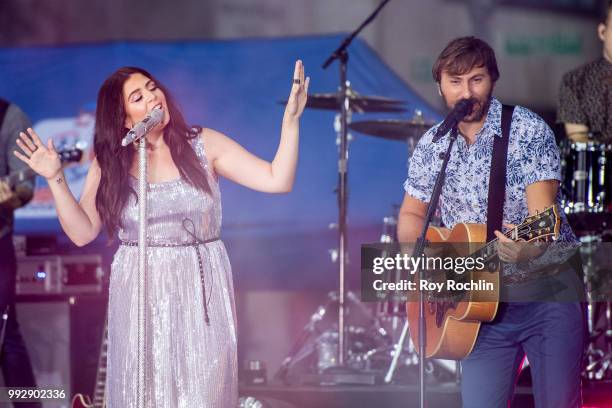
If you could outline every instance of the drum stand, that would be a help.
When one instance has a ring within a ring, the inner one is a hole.
[[[589,380],[603,380],[612,378],[612,304],[607,297],[605,302],[599,301],[595,291],[601,283],[596,281],[598,273],[594,259],[599,245],[602,241],[602,230],[612,224],[612,214],[606,210],[610,201],[611,183],[609,170],[611,149],[609,145],[599,142],[601,134],[587,132],[588,142],[574,142],[566,141],[561,144],[562,158],[561,165],[563,178],[562,191],[564,209],[574,229],[584,234],[580,239],[582,244],[580,252],[584,261],[584,281],[586,289],[587,303],[588,346],[585,357],[586,365],[583,375]],[[596,330],[598,305],[605,308],[606,329]],[[602,335],[606,350],[599,348],[597,344]]]
[[[330,332],[321,327],[321,321],[338,305],[339,297],[337,292],[330,292],[327,297],[327,301],[316,309],[305,326],[275,375],[276,379],[288,382],[288,374],[293,366],[315,350],[317,345],[308,344],[308,341]],[[321,370],[319,375],[309,376],[302,382],[323,382],[327,384],[333,383],[374,384],[374,375],[366,375],[349,372],[342,374],[326,374]],[[346,307],[347,317],[351,310],[357,310],[361,316],[365,317],[368,326],[374,329],[381,338],[386,337],[386,331],[380,327],[379,323],[372,313],[359,299],[354,293],[349,291],[346,295],[346,299],[352,307]],[[325,364],[327,368],[337,367],[338,362],[335,351],[334,356],[330,356]],[[351,357],[348,352],[344,365],[353,369]],[[371,350],[365,354],[365,360],[368,356]],[[333,327],[331,334],[336,333]]]
[[[376,308],[376,317],[380,325],[385,327],[384,323],[389,323],[390,328],[389,332],[394,343],[391,352],[391,357],[395,353],[399,339],[397,333],[402,330],[402,326],[406,321],[405,305],[407,300],[407,296],[400,297],[397,295],[392,299],[384,299],[378,302]],[[383,230],[379,241],[384,244],[391,244],[396,242],[397,219],[394,217],[383,217]],[[410,361],[414,360],[414,364],[417,365],[418,356],[411,341],[409,341],[407,347],[402,351],[408,353],[407,358],[403,361]],[[383,280],[387,282],[399,282],[402,278],[398,270],[386,271],[386,276]],[[387,255],[384,251],[382,257]]]
[[[348,96],[352,93],[349,83],[346,79],[346,62],[348,55],[345,50],[341,58],[341,80],[343,85],[339,96],[343,97],[342,109],[341,113],[336,115],[334,123],[334,129],[337,134],[336,143],[338,147],[338,182],[337,189],[339,214],[337,223],[330,226],[338,229],[339,243],[339,249],[329,250],[333,261],[339,263],[339,290],[328,294],[328,300],[317,308],[310,318],[274,377],[281,380],[286,380],[292,366],[312,351],[305,343],[317,333],[324,333],[318,327],[321,320],[328,314],[331,307],[337,305],[338,314],[337,335],[337,348],[336,357],[330,360],[327,371],[305,381],[318,382],[329,384],[374,384],[375,380],[373,375],[356,372],[347,360],[348,348],[346,322],[350,309],[359,310],[369,323],[380,334],[384,336],[385,332],[380,327],[377,320],[372,316],[372,312],[364,305],[354,293],[345,289],[345,272],[348,261],[347,240],[347,221],[348,193],[347,189],[348,175],[348,148],[351,138],[348,132],[348,127],[351,117],[351,113]]]
[[[612,374],[612,302],[608,301],[604,302],[598,302],[593,297],[593,280],[596,276],[597,272],[593,263],[593,258],[597,249],[597,245],[601,242],[601,237],[597,235],[590,235],[581,237],[582,246],[580,250],[582,255],[587,259],[584,265],[584,278],[587,295],[587,313],[588,347],[586,353],[586,366],[583,374],[589,380],[602,380],[609,379]],[[605,316],[606,328],[598,332],[595,328],[597,322],[596,307],[599,304],[605,307]],[[607,350],[607,352],[597,347],[596,342],[603,335]]]

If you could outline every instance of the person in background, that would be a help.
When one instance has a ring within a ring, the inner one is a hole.
[[[565,74],[561,83],[559,95],[557,115],[557,122],[564,124],[566,134],[571,141],[584,142],[592,138],[601,142],[612,143],[612,0],[608,0],[606,6],[602,11],[600,21],[597,27],[597,35],[603,44],[601,57]]]
[[[14,210],[27,204],[32,199],[34,188],[34,180],[30,178],[19,181],[13,185],[9,183],[6,176],[27,169],[26,165],[16,158],[12,153],[17,147],[15,140],[19,132],[31,126],[30,120],[17,105],[0,99],[0,256],[0,314],[6,315],[7,319],[0,320],[0,362],[4,379],[4,386],[12,388],[36,386],[30,358],[20,331],[15,306],[16,282],[17,267],[13,241]],[[20,403],[18,407],[40,407],[40,403]]]

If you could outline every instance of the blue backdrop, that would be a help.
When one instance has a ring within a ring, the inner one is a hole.
[[[310,92],[334,92],[338,86],[337,62],[325,71],[320,65],[344,37],[335,35],[319,37],[225,41],[156,43],[139,42],[53,47],[1,48],[0,53],[0,96],[19,104],[36,124],[55,118],[74,118],[84,111],[94,111],[98,87],[111,72],[124,65],[140,66],[150,71],[171,90],[189,122],[220,130],[235,139],[253,153],[269,160],[273,158],[278,143],[283,107],[278,102],[288,97],[295,59],[302,59],[311,82]],[[336,287],[336,267],[329,259],[328,250],[336,245],[336,232],[327,226],[337,220],[337,201],[334,191],[337,179],[337,153],[333,111],[307,110],[302,119],[299,163],[293,192],[286,195],[271,195],[255,192],[229,182],[222,181],[224,217],[223,237],[228,247],[238,286],[261,287]],[[407,145],[353,133],[354,139],[350,146],[349,177],[349,234],[351,253],[350,282],[357,282],[359,271],[359,244],[378,240],[382,226],[382,217],[394,214],[392,205],[401,203],[407,162]],[[426,119],[437,120],[441,117],[390,70],[364,41],[357,40],[351,45],[348,76],[354,89],[363,95],[379,95],[404,100],[409,111],[403,114],[353,114],[353,121],[394,117],[409,119],[417,108],[422,110]],[[21,215],[17,222],[17,233],[62,234],[56,219],[35,219]],[[92,248],[104,248],[104,240],[99,240]]]

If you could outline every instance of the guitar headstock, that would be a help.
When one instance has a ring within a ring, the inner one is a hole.
[[[69,148],[59,149],[57,152],[62,163],[64,164],[78,162],[82,161],[85,144],[80,142]],[[6,176],[0,177],[0,181],[5,182],[13,189],[18,183],[30,178],[34,178],[36,174],[31,168],[27,168],[19,171],[13,172]]]
[[[523,223],[516,227],[517,231],[517,236],[527,241],[543,241],[556,240],[559,234],[560,222],[561,222],[559,212],[557,205],[552,205],[544,210],[526,218]]]

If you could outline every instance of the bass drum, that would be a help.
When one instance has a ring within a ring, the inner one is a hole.
[[[609,210],[612,202],[612,144],[608,144],[591,141],[587,142],[576,142],[564,141],[561,146],[561,152],[562,158],[561,162],[563,183],[562,190],[564,210],[567,214],[584,213],[601,213]]]

